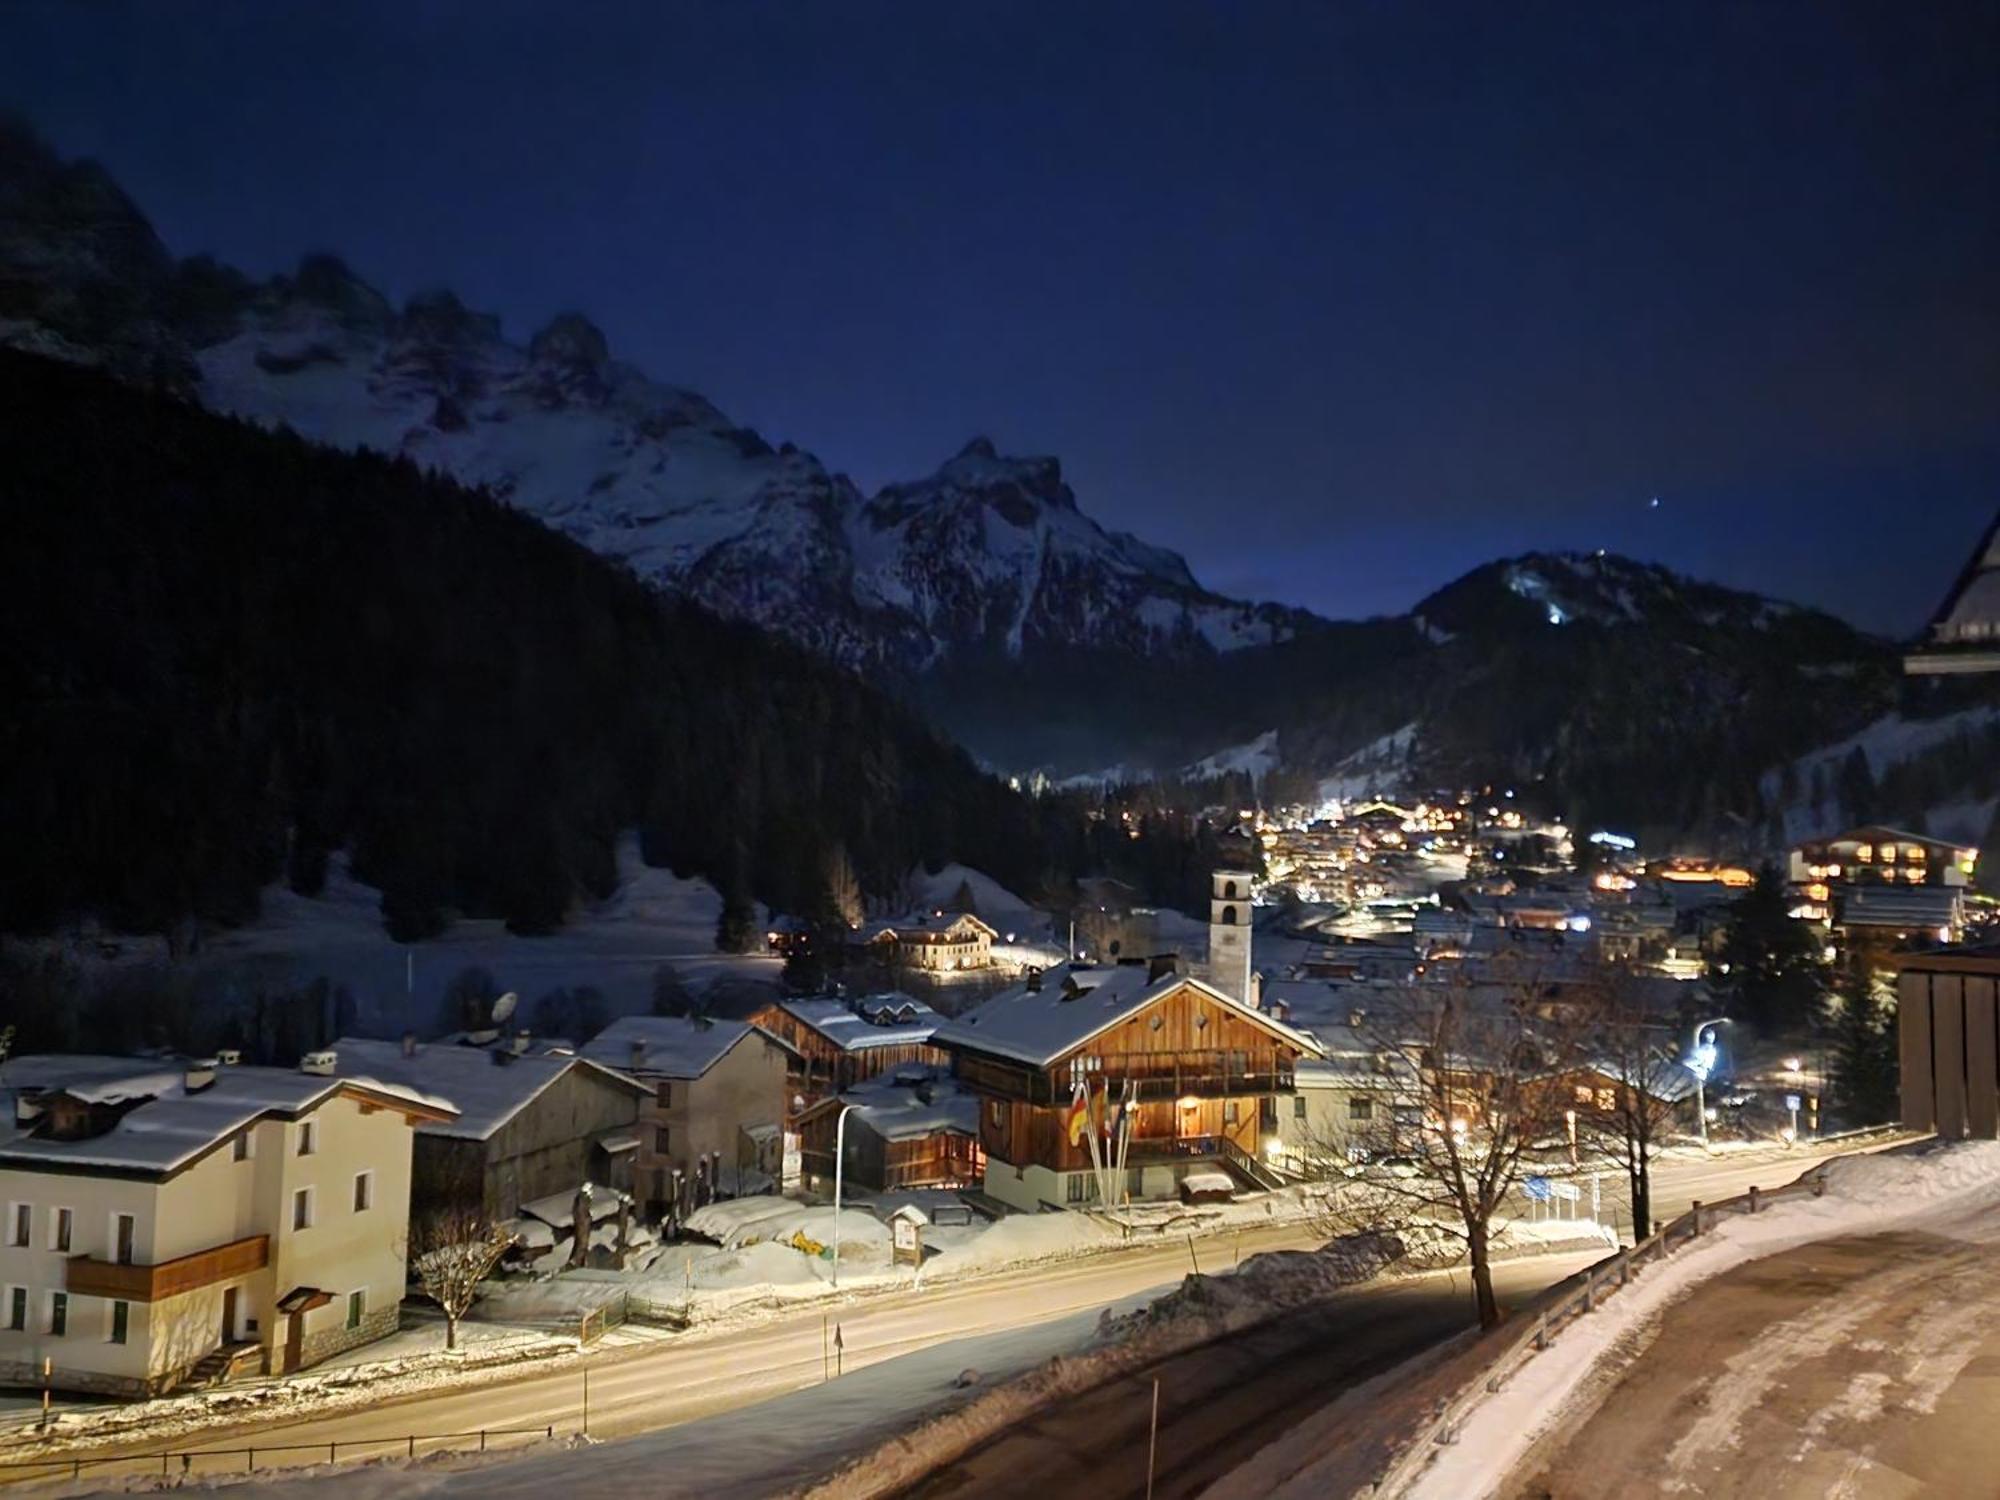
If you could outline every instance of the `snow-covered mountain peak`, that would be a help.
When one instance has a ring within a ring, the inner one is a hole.
[[[737,425],[698,393],[658,382],[613,356],[605,333],[577,312],[559,315],[521,344],[507,339],[498,318],[438,289],[396,307],[334,255],[308,255],[293,273],[258,282],[203,256],[175,263],[136,207],[99,168],[61,161],[28,130],[0,125],[0,340],[174,384],[210,407],[328,443],[398,454],[480,486],[651,580],[857,665],[916,673],[952,657],[1033,650],[1214,651],[1281,640],[1310,619],[1300,612],[1227,601],[1200,588],[1181,557],[1104,528],[1081,511],[1055,457],[1011,457],[977,436],[927,478],[888,486],[870,500],[810,454]]]

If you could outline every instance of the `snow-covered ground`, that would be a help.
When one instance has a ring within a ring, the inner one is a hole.
[[[1746,1262],[1835,1235],[1920,1227],[1927,1218],[2000,1199],[2000,1142],[1976,1142],[1838,1159],[1829,1165],[1825,1197],[1785,1199],[1758,1216],[1726,1217],[1711,1233],[1657,1265],[1649,1265],[1634,1283],[1561,1332],[1548,1350],[1531,1359],[1501,1391],[1474,1408],[1452,1444],[1437,1446],[1433,1460],[1407,1492],[1415,1500],[1470,1500],[1491,1493],[1535,1441],[1564,1421],[1570,1401],[1599,1361],[1701,1283]],[[1279,1494],[1299,1497],[1324,1494],[1331,1480],[1325,1464],[1302,1468]]]

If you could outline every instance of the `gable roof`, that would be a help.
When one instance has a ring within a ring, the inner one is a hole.
[[[579,1055],[601,1066],[649,1078],[698,1079],[753,1032],[776,1045],[784,1044],[745,1021],[694,1017],[630,1016],[618,1019],[579,1050]]]
[[[230,1065],[215,1068],[214,1081],[193,1094],[185,1091],[186,1061],[50,1055],[11,1058],[1,1070],[0,1102],[7,1109],[0,1131],[0,1167],[166,1178],[183,1170],[251,1124],[263,1118],[297,1119],[341,1094],[394,1110],[429,1124],[450,1121],[455,1109],[445,1101],[392,1081],[354,1075],[329,1076],[273,1067]],[[107,1131],[80,1139],[59,1140],[35,1134],[19,1125],[15,1105],[19,1095],[62,1094],[96,1104],[131,1104]]]
[[[1143,964],[1096,968],[1067,965],[1048,970],[1033,989],[1027,981],[995,995],[972,1011],[939,1027],[934,1037],[939,1045],[997,1055],[1043,1067],[1183,988],[1193,988],[1213,1003],[1234,1013],[1308,1055],[1317,1056],[1321,1050],[1314,1038],[1234,999],[1200,979],[1170,974],[1154,980]]]
[[[883,1046],[929,1044],[944,1018],[927,1004],[898,992],[885,995],[864,997],[850,1003],[842,999],[825,997],[779,1001],[778,1009],[844,1051],[855,1052]]]
[[[457,1119],[425,1124],[419,1128],[427,1134],[477,1140],[488,1139],[572,1069],[582,1068],[609,1085],[643,1096],[645,1089],[633,1079],[574,1054],[549,1052],[514,1054],[505,1050],[449,1042],[421,1044],[407,1057],[400,1042],[343,1037],[332,1046],[341,1067],[450,1100],[458,1110]]]

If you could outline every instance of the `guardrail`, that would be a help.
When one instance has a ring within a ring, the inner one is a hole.
[[[1688,1212],[1665,1224],[1658,1232],[1612,1254],[1546,1289],[1498,1330],[1489,1334],[1493,1352],[1484,1374],[1438,1405],[1419,1436],[1408,1443],[1369,1490],[1372,1495],[1393,1498],[1409,1486],[1431,1459],[1436,1448],[1455,1441],[1459,1430],[1485,1398],[1502,1390],[1510,1379],[1550,1344],[1557,1333],[1630,1283],[1645,1264],[1666,1259],[1675,1249],[1710,1231],[1723,1214],[1754,1214],[1784,1197],[1823,1196],[1828,1162],[1820,1162],[1789,1184],[1767,1192],[1753,1185],[1746,1193],[1708,1205],[1696,1200]]]
[[[456,1444],[458,1451],[487,1451],[489,1440],[510,1437],[552,1439],[553,1423],[542,1427],[494,1428],[443,1434],[407,1434],[378,1438],[352,1439],[312,1443],[267,1443],[235,1448],[209,1448],[98,1456],[75,1455],[0,1462],[0,1485],[58,1479],[80,1480],[85,1471],[123,1465],[128,1474],[165,1477],[186,1476],[227,1472],[256,1472],[258,1455],[270,1456],[290,1452],[324,1454],[326,1463],[338,1463],[344,1454],[350,1461],[402,1448],[409,1459],[417,1456],[420,1444]]]

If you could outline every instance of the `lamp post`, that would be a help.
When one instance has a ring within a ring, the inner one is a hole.
[[[832,1285],[836,1290],[838,1286],[838,1263],[840,1240],[839,1216],[841,1207],[844,1172],[844,1133],[846,1117],[858,1106],[851,1104],[841,1106],[836,1125],[836,1159],[832,1245],[833,1256]]]
[[[1717,1051],[1712,1035],[1714,1027],[1731,1023],[1730,1018],[1718,1017],[1696,1023],[1691,1035],[1689,1055],[1683,1064],[1694,1077],[1699,1139],[1705,1150],[1709,1144],[1705,1103],[1704,1085],[1712,1073],[1717,1059]]]

